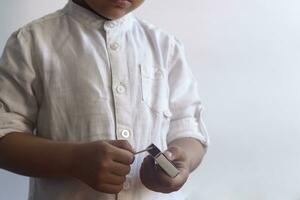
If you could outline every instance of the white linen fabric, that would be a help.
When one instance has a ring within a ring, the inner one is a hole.
[[[187,63],[182,45],[176,38],[141,20],[129,14],[118,20],[108,21],[70,1],[64,8],[35,21],[13,33],[7,43],[0,61],[0,137],[13,132],[23,132],[34,134],[39,137],[60,141],[79,141],[84,142],[100,140],[128,140],[135,149],[140,150],[153,143],[163,150],[167,148],[168,143],[178,138],[194,137],[207,146],[208,138],[202,119],[202,105],[199,99],[196,81]],[[98,200],[106,199],[135,200],[184,199],[180,192],[169,194],[159,194],[146,189],[141,183],[139,177],[139,169],[145,154],[136,157],[134,164],[125,184],[124,189],[118,196],[97,192],[75,179],[59,179],[31,178],[29,200]]]

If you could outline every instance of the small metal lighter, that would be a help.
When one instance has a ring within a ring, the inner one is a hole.
[[[172,178],[176,177],[179,173],[179,171],[174,165],[160,150],[156,145],[152,144],[147,148],[148,153],[154,158],[156,162],[166,174]]]

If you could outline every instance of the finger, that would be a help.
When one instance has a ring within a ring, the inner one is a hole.
[[[154,176],[155,172],[154,171],[155,163],[154,159],[150,156],[146,156],[148,157],[145,157],[142,163],[140,173],[141,171],[143,172],[143,176],[149,180],[153,181]]]
[[[134,151],[130,143],[126,140],[111,140],[113,141],[108,142],[114,146],[124,150],[126,150],[132,153],[134,153]]]
[[[153,185],[154,187],[156,182],[155,179],[155,175],[154,168],[155,164],[154,159],[150,156],[146,156],[148,157],[145,157],[142,163],[140,170],[140,177],[142,182],[148,189],[153,190]]]
[[[168,150],[167,150],[163,153],[167,158],[168,160],[173,161],[174,160],[174,156],[172,152]]]
[[[124,140],[116,140],[108,142],[112,145],[112,146],[114,150],[113,153],[113,159],[114,161],[129,165],[133,163],[134,161],[134,151],[128,141]]]
[[[155,164],[154,159],[149,156],[144,159],[140,171],[140,175],[142,183],[149,189],[157,192],[168,193],[175,191],[176,191],[181,188],[184,183],[186,182],[188,175],[185,173],[180,174],[174,178],[169,177],[159,166]]]
[[[179,148],[175,147],[170,147],[169,149],[164,152],[164,154],[171,163],[179,170],[183,168],[186,168],[186,155],[184,151]]]
[[[105,183],[107,184],[116,185],[120,185],[124,183],[126,181],[126,177],[124,176],[120,176],[113,174],[107,174],[105,177]]]
[[[131,169],[132,168],[128,165],[123,164],[118,162],[114,162],[111,166],[111,170],[110,172],[117,175],[121,176],[125,176],[129,174]]]
[[[155,161],[152,157],[152,156],[149,155],[145,157],[142,164],[146,169],[151,169],[152,172],[153,170],[154,165],[155,167]]]
[[[155,164],[154,160],[149,156],[144,159],[140,171],[140,177],[142,182],[144,186],[151,190],[156,192],[169,193],[175,191],[176,191],[181,188],[181,187],[185,182],[184,177],[174,179],[168,176],[161,170],[159,166]]]
[[[111,194],[117,194],[123,189],[123,185],[117,185],[107,184],[103,184],[96,190],[100,190],[98,191]]]
[[[162,183],[162,185],[166,186],[170,185],[168,184],[172,179],[174,178],[172,178],[166,174],[166,173],[157,163],[154,167],[155,176],[156,176],[158,181]]]
[[[175,160],[182,159],[183,155],[183,150],[178,147],[174,146],[170,146],[172,147],[169,147],[167,151],[164,152],[164,153],[168,159],[172,161]]]
[[[184,170],[188,169],[189,170],[188,162],[187,160],[187,156],[185,152],[182,148],[176,146],[172,146],[171,148],[170,146],[168,150],[164,152],[165,156],[174,164],[177,169],[181,171]]]
[[[178,189],[182,187],[182,185],[186,182],[187,176],[183,174],[179,174],[174,178],[172,178],[165,173],[158,165],[156,168],[155,166],[156,176],[157,182],[160,183],[160,187],[162,191],[162,192],[167,193],[178,190]]]
[[[169,188],[166,187],[158,177],[160,172],[157,165],[155,165],[154,159],[151,157],[149,156],[145,158],[142,164],[140,171],[140,177],[143,184],[146,187],[150,190],[157,192],[162,192],[164,193],[170,191]]]
[[[134,156],[133,152],[134,152],[131,147],[128,141],[122,140],[114,140],[107,142],[110,144],[113,151],[112,152],[112,157],[113,161],[119,162],[124,164],[128,165],[132,164],[134,160]]]
[[[112,155],[112,157],[113,161],[121,163],[127,165],[131,165],[134,161],[135,158],[133,153],[129,152],[126,150],[124,150],[116,148]]]

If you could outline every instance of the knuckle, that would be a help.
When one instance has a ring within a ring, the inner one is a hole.
[[[105,179],[105,177],[103,173],[98,173],[96,177],[97,177],[96,183],[99,184],[101,184]]]
[[[125,149],[132,150],[132,147],[130,143],[126,140],[122,140],[120,144],[124,150]]]
[[[110,168],[110,165],[108,160],[102,162],[101,161],[100,168],[102,171],[103,173],[103,169],[105,171]]]
[[[99,148],[103,148],[105,146],[105,142],[101,141],[94,141],[96,142],[92,142]]]
[[[110,150],[108,149],[104,149],[101,153],[101,155],[99,157],[101,158],[102,162],[108,162],[112,159],[112,155]]]
[[[125,144],[126,144],[127,141],[125,140],[118,140],[118,144],[122,146]]]
[[[130,172],[130,168],[128,167],[122,167],[124,168],[120,169],[120,174],[121,176],[125,176],[129,174]]]
[[[101,182],[99,181],[95,181],[94,185],[93,183],[94,187],[92,187],[98,191],[102,191],[103,190],[103,186]]]
[[[173,153],[173,154],[177,154],[181,152],[180,151],[179,147],[175,146],[173,146],[169,148],[169,151]]]
[[[130,146],[129,142],[126,140],[120,140],[120,144],[126,146]]]
[[[101,148],[103,155],[106,155],[107,156],[111,154],[111,150],[108,145],[104,145],[106,146],[102,147],[102,150]]]

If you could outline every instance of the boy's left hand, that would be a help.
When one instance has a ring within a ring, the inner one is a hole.
[[[145,187],[153,191],[157,192],[166,193],[170,193],[178,190],[184,185],[188,178],[190,172],[190,168],[187,156],[182,148],[176,146],[172,146],[166,151],[164,153],[169,160],[173,163],[180,172],[176,177],[172,178],[167,175],[157,164],[156,166],[154,159],[150,155],[145,158],[142,164],[140,171],[140,176],[141,180]]]

